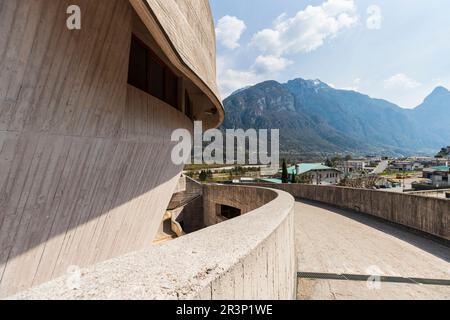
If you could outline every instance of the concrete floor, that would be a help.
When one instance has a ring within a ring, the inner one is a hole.
[[[362,215],[311,202],[300,201],[296,202],[296,228],[298,267],[300,272],[312,272],[334,274],[349,274],[364,275],[379,274],[385,276],[450,280],[450,248],[409,232],[402,228]],[[394,283],[382,282],[379,287],[370,286],[365,282],[333,280],[299,279],[298,299],[450,299],[450,286]]]

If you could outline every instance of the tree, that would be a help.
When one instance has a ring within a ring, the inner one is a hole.
[[[296,175],[295,171],[294,171],[291,177],[291,183],[295,184],[297,179],[295,178],[297,178]]]
[[[288,183],[289,181],[288,176],[288,172],[287,167],[286,160],[283,160],[282,167],[282,178],[281,176],[282,183]]]
[[[188,177],[193,178],[195,174],[194,172],[190,171],[188,172],[187,172],[184,174]]]
[[[342,158],[338,156],[334,157],[331,159],[331,161],[333,165],[333,167],[336,167],[337,164],[342,161]]]
[[[441,158],[441,159],[446,157],[450,155],[450,154],[447,148],[442,148],[440,152],[434,157],[437,158]]]
[[[199,180],[203,182],[205,182],[207,180],[208,176],[207,171],[202,170],[199,175]]]
[[[325,166],[330,167],[334,167],[333,163],[328,157],[325,162]]]
[[[312,184],[313,176],[309,174],[301,174],[303,175],[299,175],[297,179],[296,179],[298,183],[303,184]]]
[[[347,155],[346,157],[345,155],[345,160],[348,161],[353,159],[351,155]]]

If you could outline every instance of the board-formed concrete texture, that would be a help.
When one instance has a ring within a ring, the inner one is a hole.
[[[206,186],[209,202],[222,201],[229,201],[234,194],[246,194],[245,203],[251,203],[256,209],[241,216],[182,237],[165,244],[110,260],[82,270],[78,289],[70,289],[70,274],[13,296],[11,299],[221,299],[294,299],[296,295],[296,269],[294,222],[294,198],[285,192],[247,187],[219,186]]]
[[[244,188],[227,188],[225,193],[222,185],[206,185],[203,189],[203,214],[205,226],[211,226],[222,222],[225,218],[220,215],[217,206],[220,205],[225,205],[240,209],[242,214],[246,214],[257,208],[262,203],[266,203],[273,200],[275,195],[274,195],[273,191],[266,189]]]
[[[170,158],[173,145],[169,135],[177,128],[192,129],[193,122],[184,113],[184,90],[180,97],[177,109],[127,84],[131,34],[136,35],[158,55],[180,79],[180,88],[188,90],[194,103],[194,116],[210,127],[219,126],[224,116],[215,84],[215,38],[212,19],[207,0],[148,1],[137,0],[1,0],[0,5],[0,298],[65,274],[71,264],[84,267],[134,251],[148,248],[151,244],[177,183],[183,167],[172,164]],[[78,5],[81,10],[81,30],[69,30],[66,26],[68,5]]]

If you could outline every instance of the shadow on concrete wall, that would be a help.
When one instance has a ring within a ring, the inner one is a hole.
[[[0,46],[5,54],[0,63],[0,192],[0,297],[3,292],[25,288],[62,274],[72,264],[84,266],[150,245],[157,230],[182,168],[172,164],[170,137],[172,130],[192,124],[185,115],[142,92],[127,85],[129,50],[132,30],[131,7],[128,1],[120,0],[43,0],[29,1],[6,0],[0,11],[4,23],[0,31]],[[66,28],[67,8],[70,3],[80,5],[83,15],[81,30],[70,31]]]

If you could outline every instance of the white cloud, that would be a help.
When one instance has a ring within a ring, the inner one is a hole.
[[[258,83],[269,78],[276,79],[280,72],[294,63],[282,56],[286,54],[304,53],[313,51],[323,45],[327,39],[333,38],[341,31],[357,24],[358,18],[354,0],[327,0],[320,5],[314,6],[308,6],[303,10],[296,13],[293,17],[283,14],[276,18],[272,27],[260,31],[253,35],[251,44],[262,51],[256,58],[254,63],[244,70],[236,68],[229,57],[219,57],[218,62],[218,80],[221,94],[225,97],[237,89]],[[236,49],[239,45],[238,41],[246,28],[245,23],[235,17],[225,16],[219,20],[216,30],[217,40],[230,49]]]
[[[219,85],[222,98],[226,98],[228,96],[233,92],[239,89],[246,87],[250,85],[254,85],[264,80],[264,77],[256,73],[252,70],[247,71],[243,71],[231,69],[227,69],[220,73],[219,79],[220,79]]]
[[[367,12],[369,16],[366,21],[366,25],[368,29],[374,30],[378,30],[381,29],[382,20],[383,20],[381,8],[376,5],[372,5],[368,7]]]
[[[244,71],[236,70],[233,66],[232,61],[229,56],[217,56],[217,80],[219,85],[219,89],[223,99],[225,98],[230,94],[236,90],[247,86],[255,84],[263,80],[261,77],[252,70]]]
[[[251,43],[261,50],[279,56],[284,54],[305,53],[313,51],[323,45],[326,39],[335,37],[339,31],[353,26],[358,22],[358,18],[355,5],[353,0],[328,0],[319,6],[308,6],[303,10],[298,12],[295,16],[290,18],[285,14],[281,15],[275,20],[273,28],[261,30],[254,35]]]
[[[293,62],[284,58],[271,55],[263,56],[265,55],[261,55],[256,58],[255,65],[254,63],[253,68],[259,73],[271,73],[278,72],[283,70],[288,66],[293,63]]]
[[[219,88],[223,99],[236,90],[240,89],[247,86],[256,84],[270,78],[274,79],[278,74],[293,62],[284,58],[270,55],[266,56],[260,55],[256,59],[253,65],[249,68],[245,70],[238,70],[232,66],[233,64],[229,57],[221,56],[217,58],[217,69]]]
[[[362,81],[360,78],[355,78],[350,86],[345,86],[340,89],[344,90],[355,91],[359,91],[360,86]]]
[[[242,35],[246,28],[245,22],[241,20],[236,17],[227,15],[221,18],[218,22],[217,26],[215,30],[216,32],[217,40],[224,46],[230,49],[236,49],[239,45],[239,41]]]
[[[430,82],[432,82],[432,86],[435,87],[441,86],[446,88],[450,90],[450,80],[447,80],[447,81],[441,78],[435,78]]]
[[[384,81],[384,87],[390,89],[411,89],[419,87],[421,84],[413,79],[402,73],[401,73],[394,75]]]

